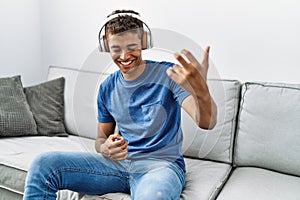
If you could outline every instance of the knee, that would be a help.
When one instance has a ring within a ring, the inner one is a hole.
[[[45,173],[49,172],[58,167],[59,163],[61,163],[61,159],[60,158],[59,153],[55,152],[45,152],[47,153],[43,153],[37,156],[32,163],[30,169],[31,172],[35,173],[39,172],[40,173]]]
[[[57,188],[59,188],[60,181],[59,177],[52,176],[53,172],[60,168],[59,167],[57,163],[61,162],[61,159],[59,158],[59,154],[58,154],[54,152],[50,152],[48,153],[43,153],[37,156],[32,163],[27,175],[25,185],[25,189],[27,196],[31,191],[45,193],[44,189],[46,185],[51,187],[54,191],[54,193],[57,192]]]

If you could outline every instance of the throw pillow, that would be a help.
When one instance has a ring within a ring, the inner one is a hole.
[[[43,83],[34,86],[23,88],[26,95],[28,103],[32,112],[37,125],[38,135],[51,136],[68,136],[64,124],[64,86],[65,80],[63,77],[56,79]]]
[[[16,136],[33,135],[37,135],[37,127],[35,121],[31,112],[24,93],[22,84],[20,76],[13,76],[15,77],[0,78],[0,136]]]

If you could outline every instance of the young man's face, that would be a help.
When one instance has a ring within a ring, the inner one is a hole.
[[[141,52],[142,48],[141,43],[141,38],[139,33],[137,32],[133,32],[127,31],[129,32],[124,32],[120,34],[108,34],[108,45],[112,59],[117,64],[121,71],[123,75],[127,75],[128,76],[136,74],[139,70],[139,65],[140,67],[143,63]]]

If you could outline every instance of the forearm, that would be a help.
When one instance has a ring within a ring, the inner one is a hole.
[[[194,116],[194,120],[199,127],[205,129],[209,129],[207,130],[213,129],[216,124],[217,120],[217,107],[213,99],[209,93],[208,91],[207,93],[200,95],[193,95],[193,97],[195,104],[196,109],[193,111],[195,111]]]
[[[113,134],[115,129],[115,124],[114,122],[108,123],[103,123],[99,122],[98,125],[98,134],[95,143],[95,148],[98,153],[104,153],[101,150],[102,145],[105,143],[109,136]]]
[[[95,148],[98,153],[102,153],[101,148],[101,146],[105,143],[106,139],[107,138],[97,138],[95,142]]]

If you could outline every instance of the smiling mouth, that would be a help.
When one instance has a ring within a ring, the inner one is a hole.
[[[125,62],[120,61],[122,62],[119,62],[124,66],[130,66],[128,65],[132,64],[133,60]]]

